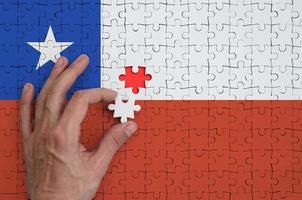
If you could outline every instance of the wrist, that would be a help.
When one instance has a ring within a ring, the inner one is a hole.
[[[67,200],[71,200],[75,198],[68,197],[66,193],[66,195],[61,195],[56,193],[52,194],[44,193],[38,193],[34,195],[31,200],[64,200],[62,199]]]
[[[61,190],[63,191],[57,190],[52,190],[54,191],[46,190],[42,191],[40,191],[35,193],[32,197],[31,200],[90,200],[94,197],[92,196],[91,196],[89,192],[80,192],[80,190]]]

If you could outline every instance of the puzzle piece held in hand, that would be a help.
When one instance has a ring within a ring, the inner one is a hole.
[[[115,104],[110,104],[108,107],[109,110],[114,110],[114,116],[112,117],[116,118],[120,117],[121,119],[120,118],[121,123],[127,122],[127,118],[131,118],[134,119],[134,111],[139,111],[141,110],[141,106],[139,105],[135,105],[135,100],[136,99],[128,97],[130,98],[125,102],[126,100],[119,96],[115,99]]]
[[[121,81],[125,81],[125,88],[132,88],[132,92],[135,94],[138,94],[139,92],[139,88],[146,88],[145,81],[148,81],[152,79],[152,77],[150,74],[146,74],[145,69],[144,67],[139,66],[138,69],[139,69],[137,73],[133,72],[133,67],[131,66],[127,66],[129,67],[125,67],[125,74],[120,75],[119,78]]]

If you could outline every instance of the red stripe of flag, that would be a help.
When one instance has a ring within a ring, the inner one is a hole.
[[[132,139],[123,146],[113,161],[103,181],[95,199],[220,199],[263,199],[302,199],[302,103],[298,101],[138,101],[143,109],[135,116],[139,126],[139,130]],[[24,166],[22,148],[17,127],[18,107],[18,101],[1,101],[0,116],[0,200],[25,199],[24,174]],[[107,110],[105,105],[98,104],[90,107],[87,117],[83,125],[82,143],[89,149],[95,148],[103,135],[103,131],[118,121],[112,119],[112,113]]]

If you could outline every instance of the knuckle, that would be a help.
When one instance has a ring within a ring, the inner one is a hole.
[[[20,111],[18,112],[23,113],[24,112],[26,105],[27,107],[27,102],[26,101],[22,99],[20,102]]]
[[[59,138],[60,139],[63,134],[61,133],[64,133],[64,129],[60,126],[56,126],[53,130],[52,132],[53,138]]]
[[[75,99],[80,99],[85,98],[86,94],[85,91],[81,90],[77,91],[76,91],[73,96]]]
[[[58,126],[54,128],[51,134],[53,142],[55,146],[56,147],[60,148],[64,147],[65,140],[65,136],[64,129],[60,126]]]
[[[36,102],[43,102],[45,99],[45,94],[44,96],[43,91],[41,91],[36,100]]]
[[[54,67],[52,71],[51,72],[50,76],[48,78],[49,81],[51,82],[55,81],[61,70],[60,67]]]
[[[123,145],[126,140],[126,137],[115,135],[117,134],[113,134],[109,137],[108,142],[110,144],[108,144],[110,148],[109,150],[113,153],[115,153],[120,147],[121,146]]]
[[[77,103],[81,103],[85,101],[86,97],[86,95],[87,95],[85,91],[81,90],[80,91],[76,91],[73,96],[74,101]]]
[[[36,107],[42,107],[43,106],[45,102],[43,101],[45,101],[45,97],[41,97],[40,94],[37,98],[35,105],[36,103]]]
[[[48,137],[47,134],[44,133],[44,134],[39,135],[38,138],[37,143],[44,146],[45,145],[46,145],[48,141]]]
[[[55,92],[52,92],[47,96],[46,101],[43,106],[45,105],[45,110],[46,110],[51,113],[53,112],[54,108],[57,108],[59,106],[64,105],[65,101],[64,103],[64,98],[60,98],[59,95],[60,94],[55,94]]]
[[[58,90],[59,91],[57,88],[57,85],[56,84],[52,86],[49,90],[48,95],[47,93],[47,98],[55,96],[59,94]]]
[[[45,111],[51,112],[53,109],[53,104],[49,98],[46,100],[45,107]]]

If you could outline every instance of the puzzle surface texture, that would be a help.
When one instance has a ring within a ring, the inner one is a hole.
[[[168,101],[138,101],[143,108],[136,116],[139,128],[138,132],[119,150],[102,182],[95,199],[121,200],[126,199],[226,199],[239,199],[243,200],[256,199],[281,199],[298,200],[302,198],[302,105],[300,101]],[[23,154],[17,127],[17,119],[18,103],[9,101],[3,101],[0,114],[1,119],[0,124],[1,129],[0,136],[0,200],[6,200],[25,199],[24,172]],[[103,131],[119,121],[112,118],[112,113],[107,110],[107,106],[99,105],[91,106],[83,126],[81,142],[89,149],[95,149],[103,135]]]
[[[138,131],[117,153],[97,192],[95,199],[125,200],[146,199],[184,200],[188,199],[263,200],[298,200],[302,199],[302,13],[302,1],[298,0],[101,0],[80,0],[22,1],[0,0],[0,193],[0,200],[27,200],[25,189],[23,150],[18,123],[19,99],[23,84],[27,82],[33,83],[38,94],[59,56],[66,56],[71,62],[83,52],[90,56],[90,65],[68,93],[68,99],[76,90],[97,87],[111,88],[119,93],[118,99],[109,106],[102,103],[91,106],[82,127],[81,143],[90,150],[94,149],[105,133],[112,125],[134,117],[138,124]],[[127,103],[123,102],[124,97],[130,99]]]
[[[275,99],[284,100],[301,99],[302,92],[301,61],[301,41],[302,35],[301,20],[302,2],[298,0],[163,0],[156,1],[148,0],[103,0],[101,13],[102,33],[101,49],[102,81],[103,86],[117,90],[124,95],[132,95],[131,91],[118,79],[119,75],[124,73],[124,66],[133,66],[133,71],[138,72],[138,66],[144,66],[147,74],[151,75],[152,79],[145,82],[145,86],[135,95],[137,99],[177,100],[188,99],[207,100],[211,99],[222,100],[246,100],[270,100]]]

